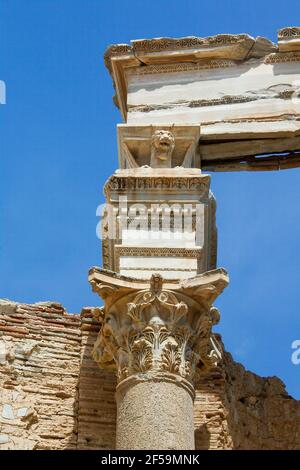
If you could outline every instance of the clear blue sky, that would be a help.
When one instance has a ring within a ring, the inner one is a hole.
[[[220,33],[248,33],[254,36],[261,35],[276,41],[276,29],[293,24],[300,18],[300,0],[278,1],[157,0],[0,0],[0,79],[5,80],[7,88],[7,104],[0,107],[0,296],[23,302],[58,300],[71,312],[79,312],[82,306],[100,303],[87,282],[87,273],[90,266],[101,265],[101,246],[95,234],[97,205],[103,201],[102,190],[105,181],[117,166],[116,127],[121,118],[111,99],[113,93],[111,79],[103,64],[102,55],[107,45],[146,37],[199,35],[204,36]],[[261,375],[277,375],[285,381],[289,393],[300,399],[300,367],[291,363],[291,342],[300,338],[299,316],[300,294],[299,278],[300,266],[300,169],[283,172],[226,174],[213,175],[212,186],[218,202],[219,264],[229,271],[231,283],[218,302],[222,320],[217,330],[222,333],[227,349],[249,369]]]

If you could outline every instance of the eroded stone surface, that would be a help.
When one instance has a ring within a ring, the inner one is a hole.
[[[194,276],[216,267],[217,241],[217,233],[215,221],[216,207],[214,196],[209,190],[210,176],[200,174],[197,168],[162,168],[140,167],[118,170],[108,180],[104,189],[107,203],[102,223],[102,248],[104,268],[136,279],[149,279],[154,272],[161,274],[166,279],[180,279]]]
[[[99,319],[99,309],[85,308],[81,315],[66,315],[62,309],[41,306],[41,304],[28,305],[0,301],[0,346],[4,342],[12,350],[29,339],[39,341],[43,346],[26,361],[22,357],[11,360],[6,359],[0,363],[0,449],[114,449],[116,428],[115,378],[112,372],[100,370],[90,355],[101,324],[93,318],[96,313]],[[222,364],[203,375],[196,388],[196,397],[194,405],[194,417],[196,449],[300,449],[300,402],[290,397],[279,378],[262,378],[244,369],[242,365],[234,362],[229,354],[225,352]],[[36,409],[36,415],[25,421],[19,417],[14,422],[1,417],[3,404],[9,404],[17,415],[17,410],[26,407]]]
[[[114,398],[115,380],[112,375],[99,369],[91,357],[91,350],[97,335],[100,323],[92,317],[95,309],[85,309],[81,316],[66,314],[62,306],[56,303],[22,304],[0,300],[0,449],[98,449],[113,448],[115,439],[115,403]]]
[[[117,390],[118,413],[117,436],[116,445],[117,449],[126,449],[187,450],[194,450],[193,400],[190,394],[183,388],[173,380],[167,381],[164,376],[161,381],[156,380],[152,380],[141,381],[132,386],[128,387],[125,391],[121,390]]]

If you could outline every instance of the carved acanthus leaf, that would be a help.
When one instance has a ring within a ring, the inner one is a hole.
[[[181,357],[177,345],[170,342],[164,346],[164,347],[162,351],[161,358],[161,367],[162,369],[172,373],[178,373],[180,368],[181,361]]]
[[[152,356],[153,358],[151,343],[142,337],[134,341],[132,348],[133,359],[132,364],[132,368],[134,372],[145,372],[151,368],[152,364]]]
[[[219,312],[205,300],[207,293],[205,293],[202,304],[192,301],[189,308],[185,301],[181,300],[176,292],[164,289],[163,280],[160,275],[154,274],[151,279],[148,290],[141,290],[134,294],[132,300],[127,304],[122,300],[119,307],[117,300],[105,307],[105,315],[100,333],[95,344],[93,355],[101,367],[112,368],[115,364],[117,371],[117,375],[119,382],[132,375],[149,371],[167,372],[173,374],[177,374],[191,382],[199,370],[207,368],[215,364],[220,355],[217,346],[212,340],[212,327],[219,319]],[[212,284],[207,284],[206,289],[210,292],[215,289]],[[189,298],[182,296],[184,300]]]

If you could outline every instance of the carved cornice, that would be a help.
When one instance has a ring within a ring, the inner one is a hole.
[[[202,38],[202,37],[164,38],[159,38],[136,40],[131,41],[131,44],[117,44],[108,46],[104,55],[105,64],[111,71],[111,59],[118,57],[123,58],[121,57],[132,55],[133,57],[141,53],[154,53],[168,51],[172,52],[193,49],[212,48],[244,44],[249,44],[249,50],[256,40],[247,34],[218,34],[218,35],[206,37]],[[224,52],[224,58],[226,58],[226,52]],[[212,52],[212,56],[214,56],[214,52]]]
[[[138,40],[132,41],[133,49],[134,52],[158,52],[167,50],[169,51],[173,51],[185,49],[194,49],[205,46],[211,47],[236,44],[242,41],[252,39],[246,34],[239,34],[235,35],[229,34],[220,34],[203,38],[197,37],[171,38],[159,38]]]
[[[132,48],[130,45],[126,44],[114,44],[116,45],[112,45],[108,46],[104,54],[104,61],[106,66],[110,72],[111,74],[112,70],[111,63],[111,59],[114,57],[126,56],[132,54]]]
[[[300,38],[300,27],[285,27],[287,28],[283,28],[278,31],[278,39],[284,39],[289,38],[293,39],[296,38]]]
[[[153,274],[150,281],[144,282],[146,289],[136,289],[137,281],[132,280],[132,289],[128,289],[128,283],[123,287],[115,282],[113,276],[107,278],[111,279],[110,285],[95,281],[97,291],[105,301],[105,313],[101,330],[94,347],[93,356],[100,367],[117,370],[118,382],[138,374],[147,379],[147,374],[171,374],[176,375],[192,383],[196,380],[197,374],[215,364],[219,358],[220,354],[212,335],[212,326],[219,321],[219,311],[211,305],[212,299],[209,295],[209,290],[217,288],[207,280],[211,275],[206,278],[204,284],[194,279],[199,290],[194,286],[195,296],[180,282],[175,283],[163,282],[161,275]],[[186,286],[194,283],[188,282]]]

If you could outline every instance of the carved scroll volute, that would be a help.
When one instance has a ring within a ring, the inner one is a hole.
[[[201,305],[190,298],[184,295],[163,289],[163,281],[160,275],[153,275],[150,284],[150,288],[133,293],[128,303],[128,296],[121,296],[105,313],[103,324],[94,348],[93,356],[100,366],[106,368],[116,368],[119,381],[135,374],[145,374],[153,372],[176,374],[192,382],[196,376],[197,372],[214,364],[216,358],[213,352],[211,328],[218,318],[217,309],[212,309],[206,304]]]

